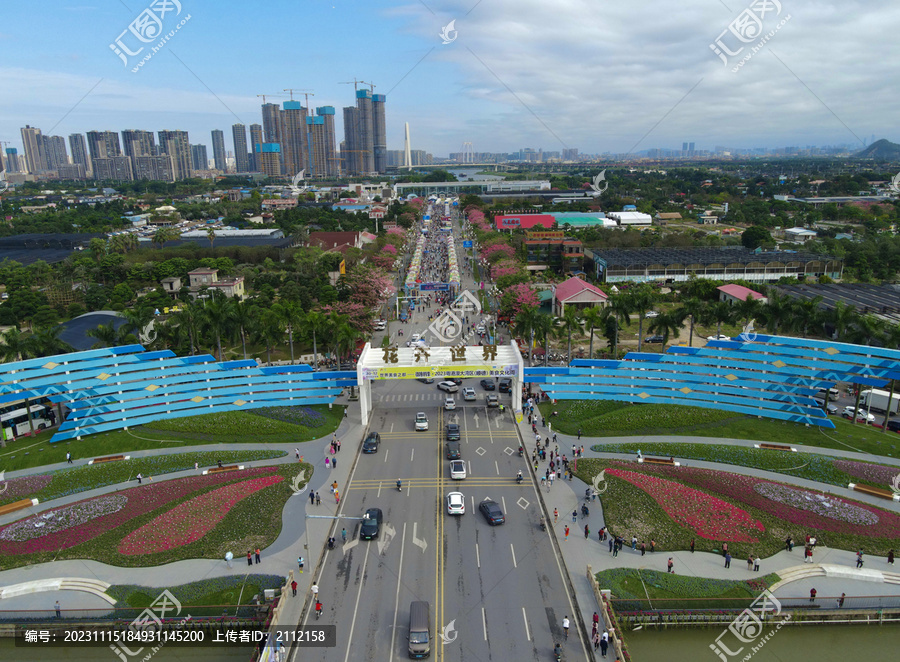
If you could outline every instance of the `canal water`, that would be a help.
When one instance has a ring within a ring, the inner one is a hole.
[[[776,632],[750,659],[754,662],[781,662],[802,660],[812,662],[886,662],[900,659],[900,624],[882,626],[864,625],[789,625]],[[626,642],[633,662],[716,662],[721,659],[709,648],[726,628],[717,626],[708,628],[646,629],[626,633]],[[749,646],[739,655],[727,658],[729,662],[742,662],[751,651]],[[735,652],[734,638],[726,638],[727,643]]]

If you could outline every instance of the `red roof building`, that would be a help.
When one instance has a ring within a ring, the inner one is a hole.
[[[597,287],[577,277],[573,277],[555,287],[553,302],[553,311],[555,315],[562,316],[566,305],[574,306],[580,310],[592,307],[602,307],[608,299],[607,295]]]
[[[767,303],[767,298],[762,294],[740,285],[734,284],[728,284],[716,288],[720,293],[719,301],[724,301],[732,305],[738,302],[743,302],[749,297],[759,301],[764,304]]]

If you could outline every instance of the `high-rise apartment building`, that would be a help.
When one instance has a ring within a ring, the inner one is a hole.
[[[120,155],[104,158],[93,158],[92,161],[93,174],[94,178],[100,180],[131,181],[134,179],[132,166],[130,157]]]
[[[10,173],[21,173],[21,167],[18,155],[17,148],[6,148],[6,170]]]
[[[562,151],[562,159],[565,161],[577,161],[579,152],[578,148],[564,148]]]
[[[335,148],[336,144],[335,128],[334,124],[335,110],[334,106],[325,106],[316,108],[316,116],[322,118],[324,127],[324,155],[325,163],[323,176],[337,176],[339,161],[337,157]]]
[[[266,103],[261,106],[262,114],[263,138],[263,142],[269,144],[277,144],[283,147],[284,137],[284,132],[282,112],[278,104],[272,103]],[[284,150],[280,147],[278,154],[279,159],[283,161],[284,155]],[[267,152],[272,155],[275,152]]]
[[[211,133],[214,163],[215,169],[224,173],[227,171],[225,146],[224,139],[224,133],[220,130],[212,130]]]
[[[146,155],[135,157],[133,167],[135,180],[153,180],[170,182],[174,181],[172,162],[172,158],[167,155]]]
[[[316,108],[316,116],[306,116],[306,124],[308,136],[309,152],[309,157],[306,165],[309,176],[316,177],[332,176],[337,174],[338,166],[335,154],[334,116],[335,110],[330,106]]]
[[[190,146],[191,152],[192,170],[208,170],[208,161],[206,145],[198,144]]]
[[[362,171],[361,146],[357,143],[358,137],[357,127],[359,122],[359,110],[355,107],[343,107],[344,140],[340,143],[340,156],[343,174],[358,174]]]
[[[387,148],[386,141],[385,95],[377,94],[372,94],[373,123],[373,168],[375,172],[380,173],[386,172],[386,152]]]
[[[251,170],[254,172],[261,172],[262,170],[256,157],[258,150],[258,146],[264,143],[263,134],[263,127],[259,124],[251,124],[249,128],[250,138],[250,152],[252,156],[251,164]]]
[[[234,148],[235,168],[237,173],[251,172],[250,159],[250,155],[247,148],[247,137],[245,125],[238,123],[232,126],[232,131]]]
[[[281,145],[277,143],[263,143],[256,145],[256,161],[260,172],[265,174],[270,177],[279,177],[281,174]]]
[[[307,122],[307,109],[301,105],[300,101],[284,101],[281,115],[282,133],[282,146],[285,174],[292,176],[296,174],[302,169],[306,169],[308,159]]]
[[[122,155],[120,148],[119,137],[116,132],[108,131],[89,131],[86,135],[91,160],[95,159],[116,157]]]
[[[26,125],[21,131],[24,150],[26,171],[31,174],[35,174],[46,169],[46,162],[44,152],[44,143],[42,134],[40,129]]]
[[[69,135],[69,142],[71,150],[73,164],[80,164],[83,168],[84,176],[90,176],[92,172],[90,165],[90,160],[88,154],[87,145],[83,134],[79,133]]]
[[[188,132],[176,130],[160,130],[158,133],[160,154],[171,156],[174,180],[180,180],[190,177],[192,168],[190,146]]]
[[[360,150],[359,157],[360,174],[367,174],[374,171],[374,112],[371,90],[356,90],[357,112],[357,123],[355,128],[357,149]]]
[[[152,132],[144,130],[124,130],[121,132],[123,153],[131,159],[134,177],[136,179],[147,179],[149,178],[139,176],[137,168],[137,159],[140,157],[146,157],[156,155],[156,148],[154,136]]]
[[[60,167],[65,166],[69,164],[65,141],[64,137],[58,136],[46,136],[42,136],[45,162],[45,166],[47,170],[58,171]]]

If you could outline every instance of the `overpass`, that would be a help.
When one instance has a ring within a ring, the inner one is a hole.
[[[413,194],[423,195],[440,194],[478,193],[484,194],[523,193],[557,196],[558,191],[551,192],[550,180],[526,180],[514,181],[492,180],[480,180],[477,181],[396,183],[394,189],[398,196]]]

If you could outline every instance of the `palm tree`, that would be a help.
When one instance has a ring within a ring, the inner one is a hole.
[[[762,312],[766,328],[774,335],[778,335],[780,328],[789,329],[794,315],[793,308],[794,304],[792,298],[775,290],[768,297],[768,301]]]
[[[639,321],[638,344],[638,352],[641,351],[643,339],[643,323],[647,313],[652,307],[655,301],[655,293],[649,285],[642,284],[637,287],[632,289],[625,295],[628,302],[627,306],[630,311],[638,313]]]
[[[153,235],[152,243],[157,244],[161,250],[167,242],[180,237],[180,233],[171,228],[165,227],[159,227]]]
[[[533,355],[534,343],[537,319],[540,314],[537,307],[533,306],[522,308],[514,320],[514,326],[515,332],[529,337],[529,364],[533,366]]]
[[[230,335],[233,328],[232,323],[232,312],[228,302],[223,296],[219,295],[207,300],[202,309],[201,320],[201,327],[209,331],[214,335],[218,354],[218,360],[223,361],[223,353],[221,341],[222,335]]]
[[[273,305],[272,308],[280,318],[288,333],[290,349],[291,362],[295,362],[294,353],[294,331],[298,329],[302,322],[302,310],[298,302],[290,301],[283,301]]]
[[[23,360],[31,357],[31,348],[27,338],[24,336],[18,328],[12,327],[5,332],[2,336],[2,342],[0,342],[0,355],[4,362],[9,362]]]
[[[847,334],[849,342],[865,345],[871,345],[873,341],[880,339],[884,336],[887,325],[885,321],[877,318],[871,314],[858,317],[855,325],[849,329]]]
[[[280,317],[276,311],[269,309],[265,309],[260,317],[260,321],[255,330],[256,338],[266,345],[266,349],[267,363],[271,363],[271,351],[274,344],[282,342],[285,330]]]
[[[664,351],[671,334],[677,335],[682,328],[684,319],[678,310],[660,313],[657,317],[651,319],[648,325],[648,329],[651,333],[658,334],[663,336],[663,343],[661,344],[660,353]]]
[[[567,338],[567,363],[571,363],[571,345],[573,332],[579,335],[583,335],[583,329],[580,311],[572,306],[568,306],[563,309],[563,315],[559,318],[559,332],[565,334]]]
[[[318,369],[319,365],[317,347],[317,338],[318,334],[325,330],[327,322],[326,316],[321,311],[313,310],[305,314],[301,322],[302,333],[311,335],[313,344],[314,362],[315,368]]]
[[[797,301],[795,300],[793,308],[794,318],[794,328],[800,330],[803,337],[807,339],[810,327],[822,326],[823,316],[820,306],[823,296],[816,296],[811,299]]]
[[[630,323],[630,317],[631,311],[629,298],[622,294],[614,294],[609,297],[607,304],[602,311],[603,319],[604,335],[607,339],[608,344],[612,349],[613,357],[615,360],[617,353],[619,326],[628,326]]]
[[[336,346],[338,357],[338,363],[337,367],[340,368],[341,359],[345,354],[349,355],[355,347],[356,341],[362,334],[350,324],[349,318],[340,322],[334,331]]]
[[[141,306],[143,307],[123,311],[122,315],[126,321],[122,326],[126,333],[131,333],[138,341],[140,336],[154,318],[154,309],[148,306]]]
[[[215,248],[214,247],[214,243],[216,238],[216,233],[214,228],[210,227],[211,228],[207,228],[207,237],[210,243],[211,249]]]
[[[727,302],[721,301],[717,301],[708,306],[705,313],[703,313],[704,323],[716,324],[716,336],[721,336],[721,325],[724,323],[729,323],[733,321],[734,317],[734,309]]]
[[[93,329],[86,330],[86,335],[99,341],[93,345],[93,349],[113,347],[132,343],[136,340],[129,330],[127,324],[122,324],[117,327],[112,323],[107,324],[102,324]]]
[[[737,318],[743,320],[744,330],[747,330],[751,321],[761,315],[763,305],[759,299],[753,298],[752,294],[748,294],[745,300],[739,302],[734,306],[735,310],[735,314]]]
[[[244,361],[248,358],[247,354],[246,343],[247,337],[250,331],[256,323],[258,315],[256,307],[248,302],[234,298],[229,300],[231,308],[231,317],[234,322],[236,330],[240,337]]]
[[[693,347],[693,340],[695,321],[701,318],[702,314],[706,307],[706,303],[696,298],[689,298],[684,301],[678,310],[683,319],[690,318],[690,323],[689,346]]]
[[[832,325],[834,329],[835,339],[842,340],[850,328],[857,322],[860,315],[854,306],[848,305],[842,301],[837,301],[834,308],[825,313],[825,320]],[[894,347],[898,345],[885,345],[889,347]]]
[[[549,340],[555,327],[555,323],[554,318],[547,314],[539,313],[534,323],[535,335],[538,339],[543,341],[544,353],[544,365],[548,365],[549,345]]]
[[[169,323],[177,326],[187,335],[190,345],[190,355],[194,355],[199,344],[199,339],[202,313],[202,309],[199,303],[193,301],[182,305],[180,311],[176,313],[169,319]]]
[[[603,321],[603,313],[601,309],[594,307],[589,307],[580,312],[585,325],[589,330],[589,351],[588,358],[594,358],[593,347],[594,332],[596,328],[602,325]]]
[[[31,336],[27,340],[31,355],[35,357],[43,357],[66,353],[75,351],[73,347],[67,343],[59,339],[59,334],[63,331],[63,326],[51,326],[49,327],[40,328]]]

